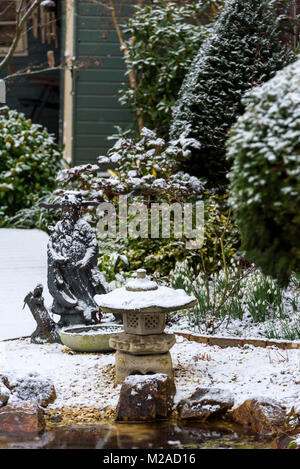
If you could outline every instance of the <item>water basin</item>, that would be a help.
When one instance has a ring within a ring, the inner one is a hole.
[[[61,330],[60,335],[62,343],[73,350],[79,352],[110,352],[115,351],[109,345],[109,339],[118,333],[123,332],[123,327],[115,324],[99,324],[101,325],[89,326],[78,326]]]

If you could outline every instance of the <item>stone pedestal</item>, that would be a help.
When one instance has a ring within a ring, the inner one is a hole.
[[[121,384],[127,376],[139,374],[146,375],[160,373],[166,374],[172,379],[174,378],[172,365],[172,361],[171,357],[170,352],[161,354],[151,355],[134,355],[117,351],[116,354],[116,383]]]
[[[144,336],[140,336],[133,334],[128,334],[124,332],[123,333],[117,334],[110,338],[109,344],[111,348],[121,352],[136,355],[153,355],[167,353],[176,342],[175,335],[173,334],[168,334],[164,333],[160,334]]]

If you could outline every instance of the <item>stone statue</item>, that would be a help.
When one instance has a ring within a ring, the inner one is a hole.
[[[108,287],[103,276],[97,268],[98,244],[93,230],[86,220],[80,219],[82,206],[98,205],[98,202],[83,201],[80,193],[70,191],[65,193],[59,203],[49,204],[41,203],[40,206],[47,208],[61,208],[61,220],[52,228],[48,246],[48,289],[54,300],[51,310],[53,313],[61,316],[59,323],[60,327],[78,324],[94,324],[98,322],[99,309],[93,299],[94,295],[107,293]]]
[[[51,343],[61,343],[58,326],[51,318],[47,309],[44,304],[44,299],[42,295],[43,291],[43,286],[40,284],[38,284],[33,291],[27,294],[24,300],[23,310],[26,304],[27,304],[33,316],[37,323],[37,327],[31,336],[31,342],[36,344]]]

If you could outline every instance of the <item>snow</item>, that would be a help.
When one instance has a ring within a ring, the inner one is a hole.
[[[154,307],[165,309],[178,309],[197,300],[194,296],[188,296],[183,289],[179,289],[175,290],[169,287],[161,286],[157,290],[141,291],[130,291],[126,290],[126,287],[118,288],[107,294],[103,295],[96,295],[94,298],[97,304],[101,307],[109,309],[113,311],[139,311]]]
[[[8,388],[1,383],[1,380],[0,382],[0,407],[2,407],[7,402],[10,397],[10,393],[11,394]]]
[[[232,395],[236,406],[248,398],[261,397],[265,399],[275,399],[288,410],[293,406],[300,413],[300,350],[281,351],[274,347],[262,348],[252,346],[225,348],[190,342],[181,337],[177,337],[177,342],[171,350],[177,391],[175,398],[175,404],[194,393],[197,388],[217,388],[226,391]],[[36,372],[44,377],[52,380],[56,389],[57,399],[49,408],[74,407],[91,407],[101,409],[115,408],[119,399],[120,385],[115,387],[112,373],[114,362],[114,354],[75,354],[63,353],[64,347],[57,344],[46,344],[42,345],[30,344],[29,338],[5,342],[2,362],[0,357],[0,370],[23,375],[30,372]],[[136,392],[145,379],[142,375],[129,376],[126,380],[135,386]]]
[[[103,324],[96,326],[81,326],[69,328],[64,329],[64,333],[67,334],[74,336],[80,335],[85,336],[95,336],[104,335],[108,334],[121,332],[123,331],[123,327],[115,323],[113,324]]]
[[[128,290],[136,291],[140,290],[143,291],[156,290],[158,286],[157,287],[157,283],[152,281],[145,278],[132,278],[126,282],[126,289]]]
[[[114,387],[113,382],[108,380],[104,371],[106,367],[110,368],[114,362],[114,354],[73,354],[63,353],[64,346],[57,344],[47,344],[41,345],[31,344],[29,339],[18,339],[20,340],[9,341],[4,343],[4,352],[5,360],[0,361],[0,370],[4,373],[15,374],[20,377],[33,372],[39,373],[42,377],[50,379],[53,383],[55,387],[57,396],[56,400],[48,407],[60,408],[64,406],[69,407],[75,407],[88,406],[101,409],[107,406],[112,407],[116,406],[119,395],[119,389]]]
[[[24,298],[29,291],[33,290],[38,283],[42,283],[44,287],[44,292],[45,304],[51,304],[51,297],[47,289],[47,246],[48,238],[47,234],[39,230],[13,229],[0,229],[0,340],[15,338],[29,335],[36,329],[36,324],[27,306],[23,309],[23,302]]]
[[[126,377],[125,381],[127,385],[132,386],[136,386],[137,388],[138,389],[142,389],[138,386],[145,384],[143,383],[147,382],[147,384],[156,384],[157,380],[162,381],[166,381],[167,378],[165,374],[157,373],[156,373],[152,375],[147,375],[147,377],[146,377],[142,375],[131,375]]]
[[[192,343],[181,337],[177,337],[177,342],[171,351],[176,374],[182,377],[176,381],[177,391],[174,401],[178,402],[183,398],[192,394],[197,387],[206,388],[217,388],[225,390],[232,394],[235,407],[249,398],[260,397],[267,399],[275,398],[280,404],[286,406],[287,410],[294,406],[300,412],[300,350],[279,350],[275,347],[260,348],[249,345],[242,348],[234,347],[222,348],[206,344]]]

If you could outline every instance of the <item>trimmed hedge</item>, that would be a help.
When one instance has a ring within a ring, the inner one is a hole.
[[[264,273],[277,278],[282,285],[286,285],[292,272],[300,272],[300,76],[300,60],[281,71],[272,79],[262,86],[255,89],[245,97],[246,112],[232,129],[228,145],[228,158],[234,162],[230,176],[230,190],[235,219],[241,231],[242,245],[248,259],[261,267]]]
[[[171,128],[171,138],[178,138],[183,129],[190,129],[186,136],[193,137],[201,143],[201,150],[193,149],[193,164],[191,168],[192,172],[198,176],[207,177],[212,184],[220,183],[226,184],[225,174],[229,167],[226,157],[225,145],[230,127],[236,122],[237,117],[245,111],[241,100],[245,92],[257,85],[266,82],[280,69],[290,63],[292,55],[280,41],[280,18],[276,16],[276,12],[273,1],[267,0],[227,0],[224,8],[221,12],[211,32],[202,45],[181,88],[180,97],[173,110],[173,122]]]

